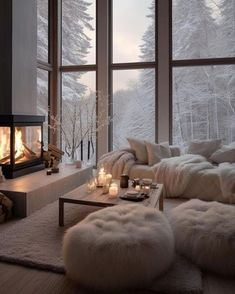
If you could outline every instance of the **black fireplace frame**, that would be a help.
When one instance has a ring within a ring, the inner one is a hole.
[[[21,176],[44,169],[45,167],[43,163],[43,123],[45,120],[45,116],[35,115],[0,115],[0,127],[10,127],[10,164],[1,164],[3,173],[6,178],[15,178]],[[39,158],[21,163],[15,163],[14,148],[15,150],[15,135],[14,131],[15,127],[30,127],[33,126],[41,126],[41,136],[42,140],[41,149],[41,154]]]

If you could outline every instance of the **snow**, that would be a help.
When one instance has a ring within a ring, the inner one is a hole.
[[[173,110],[173,143],[185,147],[191,139],[199,139],[222,138],[225,144],[235,141],[235,65],[212,65],[207,66],[190,66],[173,68]],[[173,59],[194,59],[224,57],[235,57],[235,13],[234,0],[200,0],[196,1],[180,0],[173,0]],[[126,137],[135,137],[155,141],[155,72],[153,68],[145,70],[133,70],[133,79],[130,71],[114,73],[113,114],[113,148],[117,149],[127,145]],[[62,61],[64,65],[78,64],[80,65],[95,62],[94,36],[95,32],[94,7],[94,0],[63,0],[63,11],[62,34],[63,39],[62,54]],[[87,109],[94,109],[96,101],[95,84],[95,79],[89,78],[85,79],[85,73],[81,72],[63,74],[62,87],[63,125],[69,134],[71,143],[70,121],[67,117],[78,107],[82,113],[77,112],[82,120],[82,129],[76,139],[80,141],[83,137],[84,160],[87,160],[87,150],[89,141],[95,142],[96,118],[95,114],[87,114]],[[154,0],[145,16],[149,24],[139,43],[140,61],[154,60],[155,56],[154,11]],[[38,14],[38,57],[45,60],[47,56],[47,14],[46,1],[40,0]],[[47,87],[48,77],[39,72],[38,77],[38,113],[47,113]],[[81,128],[81,121],[77,118],[77,129]],[[92,124],[92,128],[84,138],[83,135]],[[66,140],[63,134],[63,148],[66,149]],[[92,157],[95,162],[95,149]],[[80,157],[80,146],[77,151]],[[90,101],[89,107],[86,101]],[[92,118],[93,122],[88,121]]]

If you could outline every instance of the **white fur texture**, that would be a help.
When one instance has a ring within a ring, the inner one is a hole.
[[[67,275],[73,280],[84,286],[98,289],[111,290],[134,288],[148,286],[153,279],[167,270],[173,261],[174,253],[174,237],[169,222],[162,213],[152,208],[147,208],[137,204],[128,204],[126,205],[120,205],[100,210],[89,215],[82,221],[68,230],[64,238],[63,247],[63,253],[66,271]]]
[[[129,149],[115,150],[107,153],[100,157],[97,169],[99,169],[104,166],[106,172],[111,173],[113,178],[118,179],[120,179],[121,174],[129,174],[129,171],[131,168],[135,163],[135,158],[134,151],[128,148]]]
[[[153,170],[155,174],[155,180],[159,183],[163,183],[165,188],[166,196],[169,197],[197,198],[202,200],[211,201],[217,201],[230,204],[235,202],[235,164],[225,163],[220,164],[218,167],[214,166],[203,157],[199,155],[190,154],[186,154],[181,156],[164,159],[159,163],[153,166]]]
[[[217,202],[206,202],[195,199],[180,205],[172,210],[170,216],[170,220],[175,237],[176,248],[178,252],[184,255],[203,268],[209,270],[228,275],[235,275],[235,206],[222,204]]]

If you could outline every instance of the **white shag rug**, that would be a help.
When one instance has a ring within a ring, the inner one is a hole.
[[[65,227],[58,227],[58,201],[48,205],[25,219],[18,220],[12,224],[0,227],[0,260],[8,262],[40,269],[52,271],[59,273],[65,272],[62,256],[62,242],[65,231],[70,227],[74,225],[88,214],[97,210],[95,207],[83,206],[69,204],[65,204]],[[197,266],[193,265],[192,263],[181,257],[176,257],[171,267],[164,276],[155,280],[153,284],[148,290],[163,293],[201,293],[202,289],[202,284],[201,273]]]
[[[193,199],[173,209],[170,214],[170,220],[175,237],[176,248],[179,253],[190,259],[204,269],[222,274],[235,276],[235,206],[223,204],[214,201],[210,202],[201,201],[197,199]]]

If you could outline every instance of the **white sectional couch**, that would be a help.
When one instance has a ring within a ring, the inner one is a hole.
[[[189,144],[188,153],[181,155],[180,148],[175,146],[170,146],[166,143],[155,144],[144,141],[133,139],[128,139],[131,148],[121,150],[113,151],[104,155],[100,160],[97,167],[103,165],[107,172],[113,174],[113,178],[119,179],[122,173],[129,175],[130,178],[151,178],[160,183],[164,184],[167,197],[197,198],[203,200],[211,201],[215,200],[225,203],[235,204],[235,143],[226,146],[218,139],[214,140],[194,141]]]

